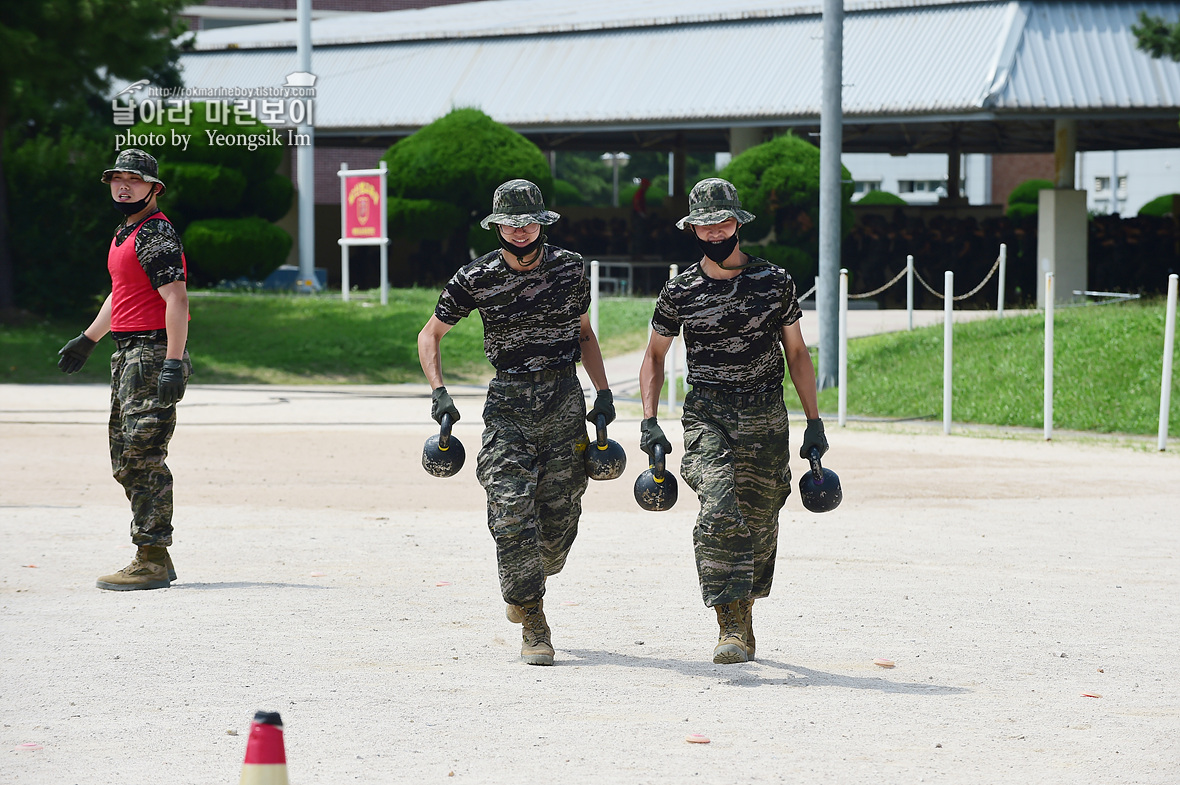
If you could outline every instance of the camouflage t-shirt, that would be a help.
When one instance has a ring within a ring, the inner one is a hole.
[[[173,225],[167,220],[157,211],[141,222],[142,226],[135,239],[135,249],[137,257],[153,288],[158,289],[166,284],[186,280],[182,258],[182,247],[180,239]],[[115,234],[115,244],[119,247],[140,224],[118,227]]]
[[[453,325],[477,309],[483,321],[485,354],[498,371],[518,373],[561,368],[580,360],[580,317],[589,309],[590,291],[581,255],[545,244],[542,258],[532,270],[514,271],[502,258],[498,249],[461,268],[446,285],[439,298],[434,314],[441,322]]]
[[[792,277],[781,268],[752,257],[750,262],[757,263],[731,279],[719,280],[705,276],[698,262],[665,284],[657,300],[651,324],[655,332],[666,337],[675,337],[683,327],[688,367],[687,382],[732,393],[752,393],[772,390],[783,385],[785,367],[781,339],[781,328],[795,323],[802,316]]]

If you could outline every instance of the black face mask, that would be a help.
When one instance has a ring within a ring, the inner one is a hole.
[[[724,269],[737,269],[724,267],[721,263],[731,256],[739,241],[739,233],[735,231],[732,236],[719,242],[709,242],[700,238],[694,231],[694,238],[706,257],[716,263]]]
[[[147,208],[148,204],[154,193],[149,193],[145,198],[135,202],[124,202],[117,200],[113,200],[113,207],[129,217]]]
[[[497,237],[502,248],[513,255],[521,266],[531,266],[540,260],[540,254],[530,262],[525,263],[524,259],[534,252],[546,241],[547,237],[543,232],[539,233],[537,238],[525,246],[518,246],[508,241],[498,229],[497,232]]]

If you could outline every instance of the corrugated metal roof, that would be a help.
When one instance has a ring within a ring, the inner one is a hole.
[[[517,27],[502,23],[496,36],[433,38],[426,34],[425,10],[366,15],[375,29],[393,17],[419,20],[406,26],[418,39],[315,48],[311,70],[318,75],[315,126],[322,131],[407,131],[425,125],[455,107],[477,107],[511,128],[539,130],[660,127],[679,128],[785,124],[818,118],[820,110],[822,26],[818,2],[733,2],[723,22],[712,1],[676,0],[545,2],[547,21],[564,18],[569,32],[529,35],[502,34]],[[1140,7],[1166,18],[1180,17],[1180,1],[1129,7],[1113,2],[883,2],[848,3],[845,19],[844,111],[847,122],[977,118],[1001,112],[1082,111],[1140,107],[1180,109],[1180,64],[1138,53],[1129,30]],[[181,57],[185,85],[223,88],[281,84],[297,63],[293,47],[196,52]],[[534,0],[497,0],[429,9],[435,30],[453,30],[469,14],[470,30],[487,30],[491,19],[514,20],[510,11],[537,7]],[[341,21],[364,22],[357,17],[313,23],[313,31]],[[674,7],[679,10],[678,23],[657,22]],[[263,25],[246,28],[261,42]],[[711,12],[707,21],[681,21]]]
[[[821,14],[824,0],[731,0],[723,4],[710,0],[525,0],[486,0],[482,2],[370,14],[357,14],[335,19],[315,20],[312,24],[313,46],[402,41],[555,34],[627,28],[710,23]],[[196,49],[294,47],[298,34],[297,22],[204,30],[196,36]],[[965,0],[844,0],[847,12],[948,4],[962,4]]]

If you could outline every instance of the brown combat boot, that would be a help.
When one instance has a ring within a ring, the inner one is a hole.
[[[714,650],[713,663],[718,664],[730,664],[743,663],[748,661],[746,646],[744,638],[745,632],[745,621],[740,601],[735,601],[727,604],[714,606],[720,630],[718,642]]]
[[[522,606],[506,603],[506,617],[509,622],[516,624],[521,624],[525,618]],[[544,577],[542,582],[544,587],[547,576]]]
[[[539,600],[535,603],[519,606],[523,613],[521,658],[526,664],[549,666],[553,664],[554,650],[551,644],[551,633],[543,611],[543,600]]]
[[[139,546],[136,555],[128,566],[115,573],[99,577],[95,585],[101,589],[117,591],[126,591],[168,588],[171,582],[167,564],[167,549],[159,546]]]
[[[745,624],[745,633],[744,638],[748,661],[755,661],[755,655],[756,643],[752,623],[752,607],[754,603],[754,598],[749,598],[739,601],[739,606],[744,618]]]
[[[169,555],[165,549],[165,565],[167,569],[170,582],[174,582],[178,579],[175,570],[170,554]]]

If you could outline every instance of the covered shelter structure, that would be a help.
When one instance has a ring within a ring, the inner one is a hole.
[[[788,129],[803,137],[818,137],[822,96],[822,0],[736,0],[723,4],[703,0],[495,0],[316,20],[311,25],[316,94],[314,125],[317,147],[387,146],[457,107],[476,107],[548,150],[659,150],[675,153],[670,189],[673,198],[685,199],[683,159],[686,151],[741,151]],[[1114,0],[850,0],[845,3],[843,71],[843,152],[948,153],[948,193],[956,195],[960,153],[1056,152],[1058,190],[1074,190],[1073,160],[1075,151],[1180,147],[1180,64],[1138,51],[1132,29],[1141,10],[1170,21],[1180,18],[1180,2],[1125,3]],[[186,87],[207,89],[281,85],[297,64],[295,22],[205,30],[180,61]],[[1059,242],[1076,229],[1077,198],[1064,196],[1064,207],[1047,206],[1068,227]],[[1077,252],[1072,246],[1051,252],[1057,258]]]

